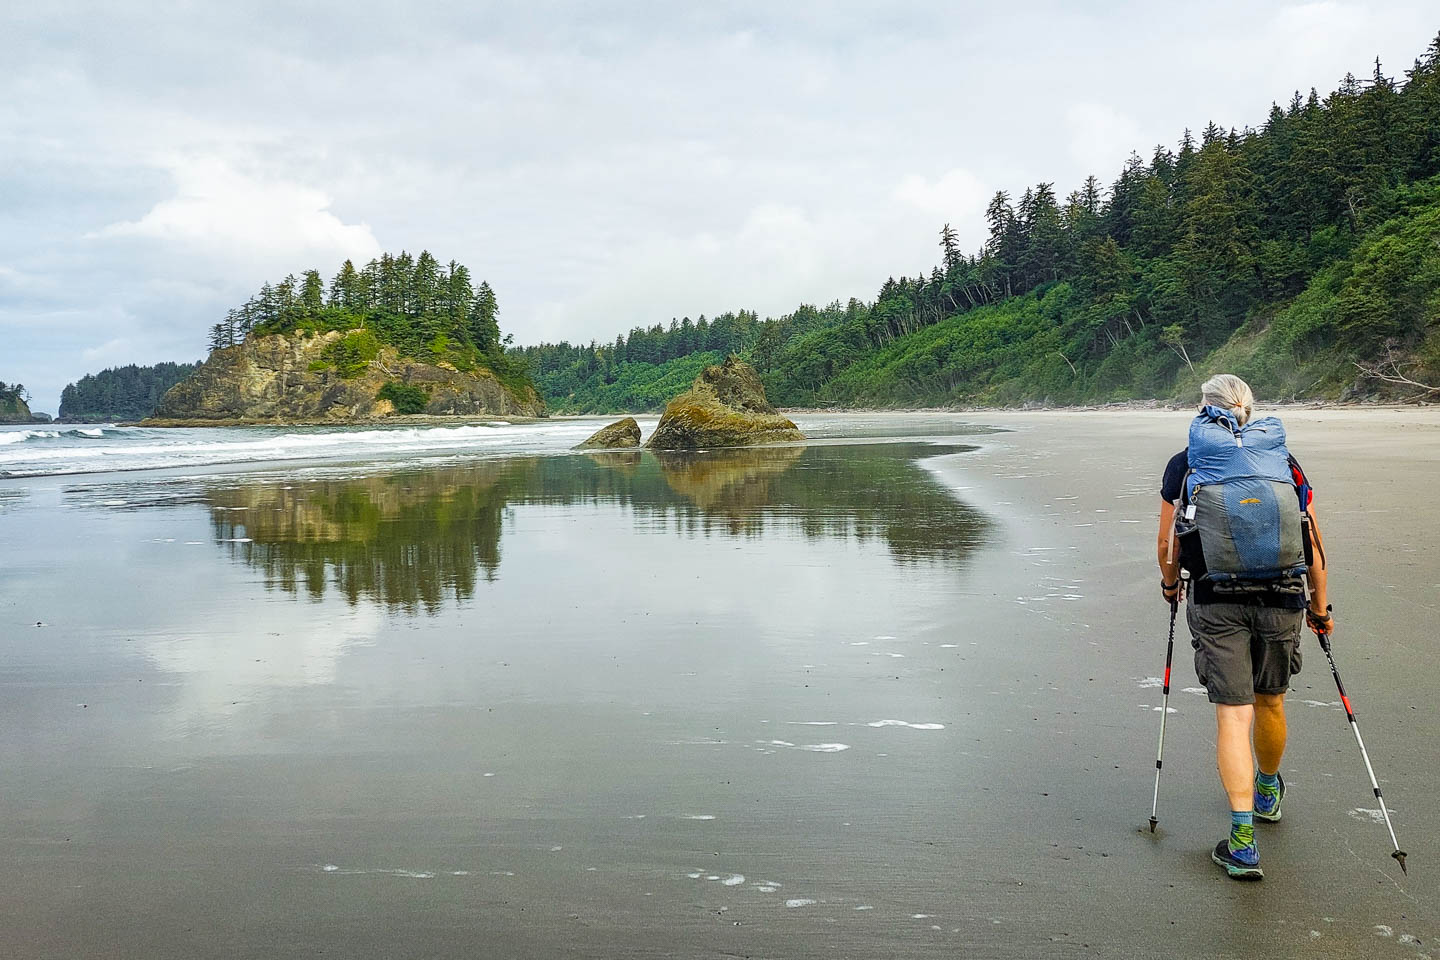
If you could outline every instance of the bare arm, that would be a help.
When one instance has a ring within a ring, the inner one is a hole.
[[[1180,563],[1175,542],[1174,517],[1175,505],[1162,499],[1159,518],[1159,526],[1157,536],[1156,554],[1162,580],[1162,584],[1176,584],[1175,590],[1162,590],[1167,603],[1179,597],[1179,577]]]
[[[1308,528],[1313,561],[1307,569],[1307,579],[1309,587],[1309,608],[1312,613],[1322,617],[1327,613],[1328,601],[1328,573],[1326,556],[1321,535],[1313,506],[1307,510],[1309,518]]]

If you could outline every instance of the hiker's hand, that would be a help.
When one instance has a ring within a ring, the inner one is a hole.
[[[1172,583],[1166,583],[1162,578],[1162,595],[1167,605],[1171,605],[1178,604],[1183,598],[1183,582],[1178,578]]]
[[[1323,611],[1318,611],[1311,607],[1306,608],[1306,621],[1310,629],[1317,634],[1329,634],[1333,632],[1334,622],[1331,606],[1327,605]]]

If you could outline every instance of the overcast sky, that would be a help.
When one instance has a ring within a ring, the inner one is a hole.
[[[314,266],[328,278],[342,260],[409,248],[464,262],[498,291],[502,328],[518,341],[609,339],[629,327],[745,307],[776,316],[801,303],[872,297],[885,277],[931,268],[940,224],[951,221],[971,250],[983,239],[982,210],[992,192],[1049,180],[1062,197],[1092,172],[1111,183],[1129,152],[1176,142],[1185,126],[1261,124],[1271,101],[1315,85],[1324,96],[1348,70],[1365,77],[1378,54],[1391,74],[1403,73],[1440,27],[1433,2],[1005,3],[467,3],[51,2],[3,4],[0,18],[0,380],[25,382],[38,410],[55,413],[64,384],[109,365],[201,358],[208,326],[265,282]]]

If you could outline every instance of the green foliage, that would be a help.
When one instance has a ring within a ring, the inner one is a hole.
[[[0,417],[11,418],[29,418],[30,414],[27,402],[28,394],[23,385],[19,383],[10,384],[0,381]]]
[[[761,321],[754,312],[742,311],[691,321],[688,317],[664,327],[637,328],[617,337],[613,344],[573,346],[566,342],[513,349],[509,355],[527,366],[548,406],[567,412],[601,412],[660,409],[669,398],[687,388],[700,369],[733,353],[747,357],[760,371],[770,367],[783,344],[795,337],[852,319],[865,308],[853,300],[848,307],[835,302],[824,308],[804,305],[785,317]]]
[[[364,372],[369,363],[378,356],[381,346],[380,342],[372,330],[361,328],[349,332],[326,348],[324,352],[324,360],[330,364],[342,378],[352,378]]]
[[[311,370],[336,369],[342,377],[356,377],[384,346],[394,348],[399,355],[433,363],[446,363],[462,371],[489,370],[507,387],[522,396],[533,389],[525,363],[507,356],[497,319],[499,308],[494,291],[485,281],[474,287],[468,267],[453,261],[443,266],[426,250],[414,257],[403,251],[398,255],[386,254],[358,269],[347,259],[327,288],[315,269],[268,285],[210,329],[211,351],[229,348],[249,337],[276,334],[310,336],[335,331],[346,332],[345,337],[327,350],[323,359],[312,363]]]
[[[1366,233],[1349,254],[1316,273],[1304,291],[1265,323],[1244,326],[1211,358],[1210,366],[1223,361],[1276,397],[1335,393],[1356,374],[1351,358],[1369,359],[1383,348],[1394,348],[1417,359],[1421,371],[1440,368],[1429,353],[1440,334],[1440,181],[1439,177],[1397,190],[1386,206],[1393,215]]]
[[[83,421],[139,420],[152,415],[162,396],[174,385],[187,377],[197,368],[199,364],[166,362],[150,366],[130,365],[106,369],[97,374],[88,374],[74,383],[67,385],[62,392],[59,413],[61,419]]]
[[[392,380],[384,384],[377,393],[377,399],[390,401],[394,406],[396,412],[400,414],[419,414],[425,411],[429,399],[424,390],[416,386]]]

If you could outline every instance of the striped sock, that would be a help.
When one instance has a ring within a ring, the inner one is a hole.
[[[1257,773],[1257,782],[1260,786],[1270,788],[1272,791],[1278,787],[1279,779],[1278,771],[1274,774],[1267,774],[1262,771]]]
[[[1230,853],[1242,862],[1253,863],[1258,862],[1258,852],[1254,840],[1253,811],[1232,811],[1232,824],[1228,844]]]

